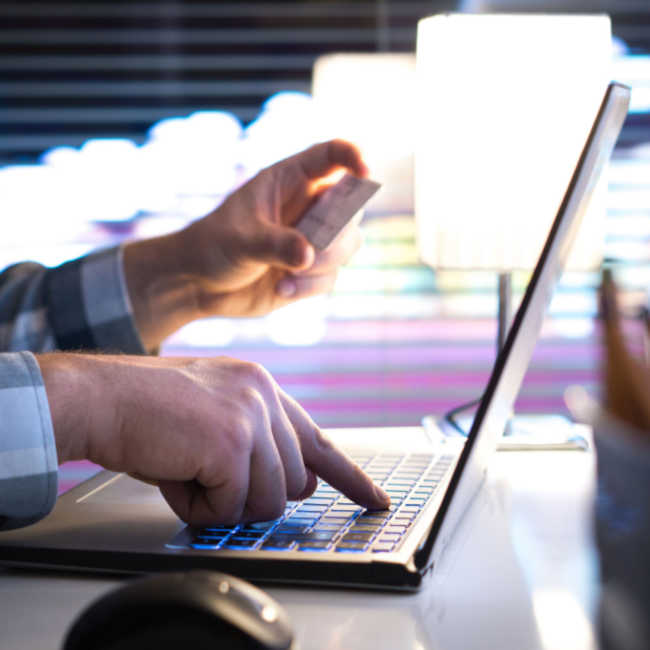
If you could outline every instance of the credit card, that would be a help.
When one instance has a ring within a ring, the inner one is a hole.
[[[307,210],[296,225],[297,229],[303,234],[316,249],[323,250],[329,245],[343,228],[370,198],[374,195],[381,185],[374,181],[354,176],[346,173],[339,182],[325,190],[312,206]]]

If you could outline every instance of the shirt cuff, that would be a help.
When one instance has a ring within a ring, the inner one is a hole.
[[[142,355],[146,352],[136,328],[123,270],[123,247],[113,247],[72,261],[50,270],[46,278],[46,295],[48,316],[59,350],[81,349],[96,349]]]
[[[56,502],[58,466],[53,427],[47,398],[39,365],[31,352],[0,353],[0,529],[8,529],[28,525],[42,518],[50,512]]]

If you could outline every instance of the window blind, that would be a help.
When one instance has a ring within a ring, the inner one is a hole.
[[[351,2],[307,1],[279,2],[185,2],[177,0],[149,1],[78,2],[54,0],[46,2],[3,2],[0,6],[0,163],[33,162],[44,149],[59,145],[78,146],[90,137],[125,137],[141,143],[149,126],[162,118],[188,114],[197,110],[229,110],[246,123],[256,117],[265,98],[279,90],[309,91],[313,61],[317,56],[330,51],[413,51],[417,20],[424,15],[453,8],[454,2],[366,0]]]

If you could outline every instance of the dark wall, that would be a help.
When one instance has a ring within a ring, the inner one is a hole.
[[[323,0],[235,2],[166,0],[108,1],[51,0],[46,2],[0,2],[0,163],[33,161],[44,149],[61,144],[77,146],[90,137],[128,137],[141,142],[148,126],[161,118],[187,114],[198,109],[228,109],[247,123],[257,115],[263,100],[278,90],[309,91],[312,63],[319,54],[334,51],[413,51],[418,18],[455,7],[455,1],[356,0],[352,2]]]
[[[264,99],[278,90],[309,91],[312,63],[319,54],[335,51],[414,51],[416,26],[419,17],[464,6],[495,6],[506,9],[610,11],[616,33],[638,51],[650,51],[650,0],[369,0],[306,0],[221,2],[217,0],[50,0],[38,2],[0,0],[0,163],[33,162],[42,150],[61,144],[77,146],[90,137],[127,137],[141,143],[150,124],[165,117],[188,114],[199,109],[224,109],[234,112],[245,124],[256,116]]]

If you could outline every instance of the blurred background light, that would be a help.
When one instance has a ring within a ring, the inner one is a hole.
[[[242,144],[241,164],[246,178],[250,178],[263,168],[307,148],[319,140],[313,104],[310,94],[287,91],[276,93],[266,100],[258,117],[246,127]]]
[[[415,119],[416,96],[415,91],[415,55],[410,53],[336,53],[319,57],[314,64],[312,91],[317,112],[321,140],[337,137],[346,139],[356,144],[362,152],[372,178],[383,186],[366,206],[369,211],[411,213],[413,209],[413,157],[417,133]]]

